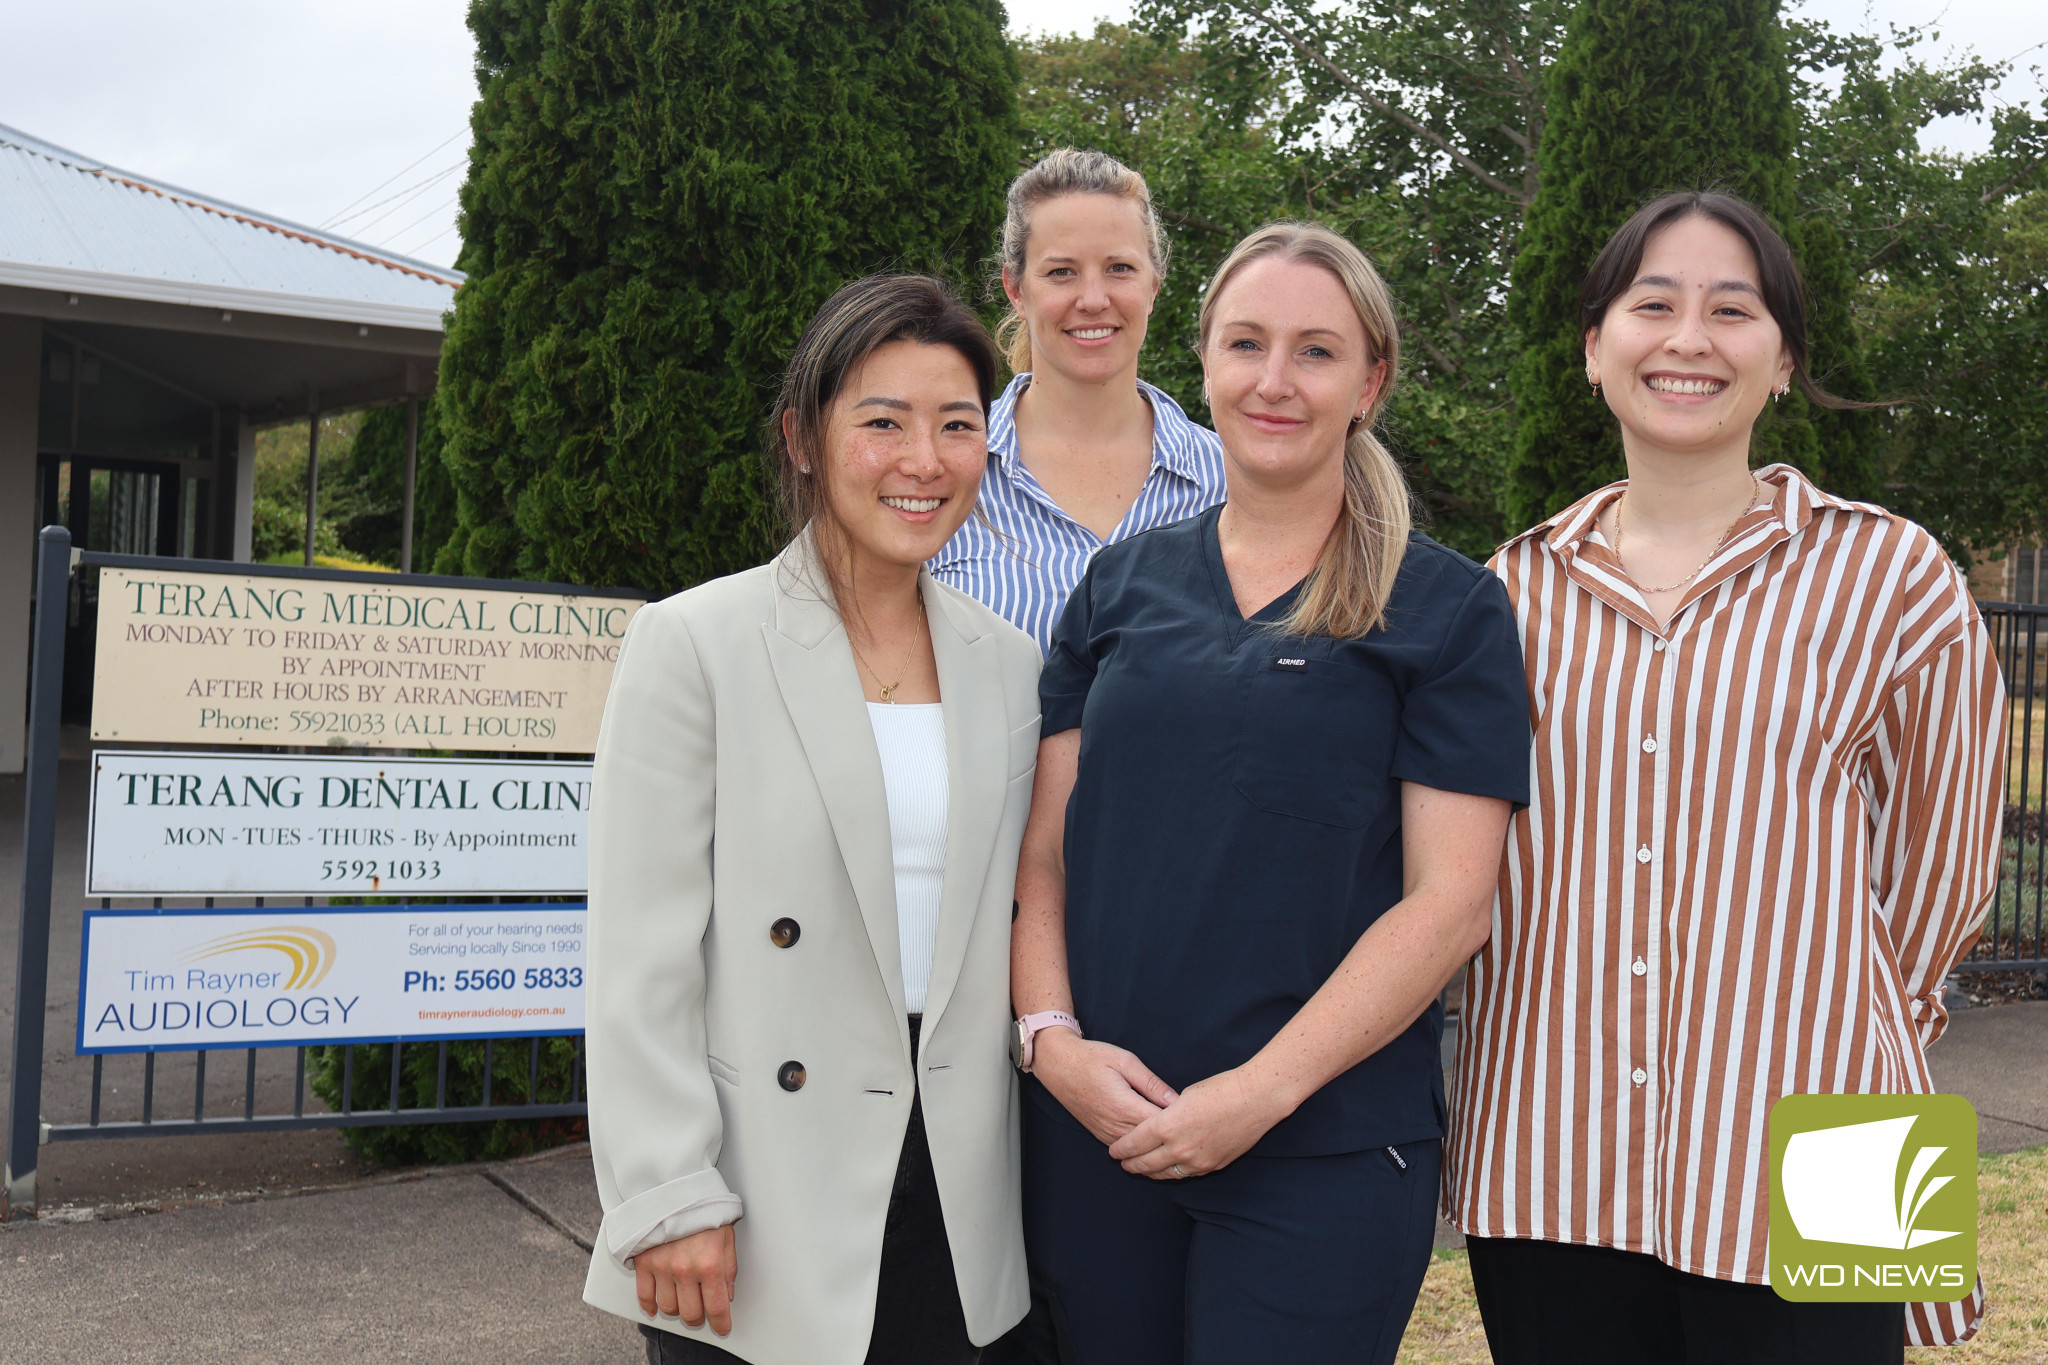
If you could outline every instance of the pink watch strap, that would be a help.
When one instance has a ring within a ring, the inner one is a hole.
[[[1019,1048],[1018,1068],[1027,1074],[1032,1070],[1035,1033],[1045,1028],[1059,1026],[1070,1028],[1078,1035],[1084,1036],[1077,1019],[1067,1011],[1051,1010],[1022,1016],[1017,1021]]]

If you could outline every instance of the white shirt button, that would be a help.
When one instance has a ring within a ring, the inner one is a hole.
[[[1653,736],[1646,736],[1641,743],[1642,751],[1648,754],[1654,754],[1659,747],[1657,739]]]
[[[1666,648],[1666,641],[1659,639],[1654,642],[1653,651],[1659,653],[1665,652]]]
[[[1645,962],[1641,957],[1637,957],[1634,961],[1631,968],[1633,974],[1639,977],[1644,976],[1647,972],[1647,966]]]
[[[1636,860],[1641,864],[1648,864],[1652,859],[1653,855],[1649,846],[1645,845],[1638,848],[1636,855]]]
[[[1645,1069],[1639,1067],[1632,1072],[1631,1079],[1636,1086],[1640,1086],[1645,1085],[1648,1077]]]

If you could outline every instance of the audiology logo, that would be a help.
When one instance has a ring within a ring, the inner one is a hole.
[[[1770,1282],[1779,1297],[1793,1301],[1906,1302],[1955,1300],[1968,1293],[1977,1275],[1976,1114],[1961,1096],[1794,1095],[1780,1099],[1770,1112]]]
[[[293,990],[311,988],[322,980],[334,964],[338,948],[334,938],[323,930],[301,925],[273,925],[261,929],[220,937],[196,945],[184,954],[183,961],[190,963],[251,950],[270,950],[283,954],[292,964],[283,981],[262,983]]]

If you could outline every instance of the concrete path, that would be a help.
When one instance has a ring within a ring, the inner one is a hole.
[[[0,1363],[67,1365],[115,1361],[269,1365],[282,1361],[413,1361],[444,1365],[629,1365],[644,1357],[633,1326],[581,1304],[580,1291],[597,1212],[586,1147],[578,1146],[529,1161],[466,1168],[313,1193],[79,1222],[0,1225]]]
[[[1999,1153],[2048,1144],[2048,1000],[1977,1008],[1955,1012],[1943,1037],[1927,1054],[1937,1084],[1944,1093],[1962,1094],[1978,1110],[1980,1154]]]

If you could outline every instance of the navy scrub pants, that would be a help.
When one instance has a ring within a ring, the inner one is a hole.
[[[1326,1156],[1242,1158],[1219,1172],[1180,1182],[1130,1176],[1041,1086],[1027,1080],[1024,1125],[1025,1231],[1034,1270],[1049,1284],[1068,1365],[1241,1365],[1255,1361],[1285,1361],[1292,1365],[1392,1365],[1421,1286],[1434,1239],[1441,1147],[1438,1139]]]

